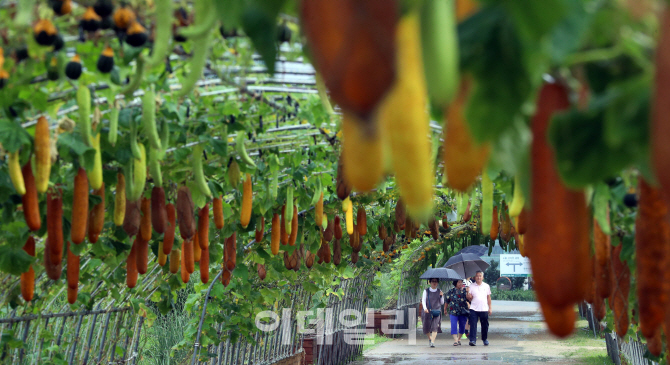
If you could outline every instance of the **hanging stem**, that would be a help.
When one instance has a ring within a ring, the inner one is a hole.
[[[565,61],[566,65],[572,65],[606,60],[613,59],[623,54],[623,49],[618,44],[613,47],[601,49],[595,49],[573,54],[568,56]]]

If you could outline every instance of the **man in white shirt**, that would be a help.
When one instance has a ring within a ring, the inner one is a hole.
[[[469,291],[467,295],[468,300],[471,300],[469,323],[470,325],[470,346],[476,346],[477,324],[478,319],[481,323],[481,337],[485,346],[489,345],[487,338],[489,325],[488,318],[492,312],[491,299],[491,293],[489,285],[483,282],[483,271],[477,271],[475,278],[475,282],[469,286]]]

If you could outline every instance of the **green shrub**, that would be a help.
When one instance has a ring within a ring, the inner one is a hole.
[[[491,289],[492,294],[491,296],[492,300],[522,301],[536,301],[536,296],[534,291],[530,290],[510,290],[506,291],[498,290],[493,287]]]
[[[390,301],[392,297],[397,298],[397,293],[399,282],[400,270],[394,270],[396,271],[382,273],[378,277],[379,283],[373,287],[371,299],[368,305],[369,308],[384,309]]]

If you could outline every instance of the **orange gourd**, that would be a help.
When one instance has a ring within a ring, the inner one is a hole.
[[[34,232],[41,228],[41,219],[39,209],[39,203],[35,180],[32,170],[30,162],[22,166],[22,172],[26,193],[22,196],[23,212],[26,223],[30,230]]]

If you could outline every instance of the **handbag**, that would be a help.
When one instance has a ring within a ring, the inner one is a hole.
[[[431,309],[430,299],[429,294],[430,294],[427,287],[426,292],[426,294],[428,306],[429,313],[430,313],[432,318],[435,318],[440,316],[441,315],[441,311],[439,309],[435,310]]]

